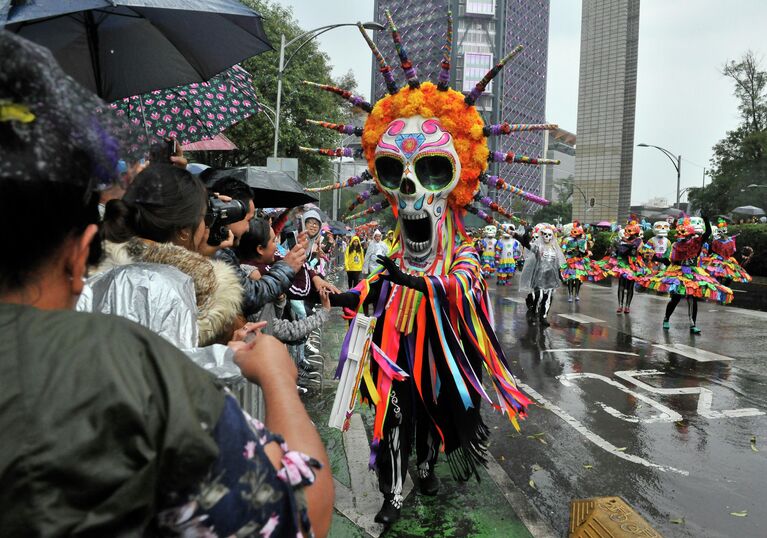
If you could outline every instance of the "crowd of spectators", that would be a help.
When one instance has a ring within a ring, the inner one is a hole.
[[[101,102],[64,75],[45,49],[0,31],[0,219],[9,236],[9,254],[0,261],[0,427],[4,431],[0,455],[0,536],[126,535],[285,536],[328,534],[333,504],[333,487],[326,450],[300,399],[297,387],[298,371],[308,367],[299,348],[308,334],[328,320],[332,295],[340,292],[323,276],[334,241],[321,237],[322,214],[312,207],[289,210],[273,220],[258,216],[250,187],[220,171],[198,175],[190,173],[183,153],[120,165],[119,125],[112,125]],[[229,388],[248,382],[259,385],[265,402],[265,416],[253,418],[242,410]],[[227,224],[224,240],[214,240],[217,202],[242,208],[241,218]],[[288,241],[281,241],[286,224],[294,226]],[[300,351],[290,356],[285,343]]]

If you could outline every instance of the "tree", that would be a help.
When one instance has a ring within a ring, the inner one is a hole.
[[[725,213],[740,205],[755,205],[763,207],[767,204],[767,189],[749,189],[750,184],[767,184],[767,76],[753,52],[749,51],[738,61],[729,61],[722,68],[722,74],[734,82],[734,94],[739,100],[738,110],[741,116],[741,123],[735,130],[727,132],[725,137],[714,146],[711,172],[712,182],[704,188],[690,189],[689,199],[693,207],[708,215]]]
[[[558,220],[563,223],[569,223],[572,219],[572,198],[574,191],[573,176],[567,179],[554,184],[553,193],[556,197],[556,201],[552,201],[552,203],[543,207],[534,214],[532,219],[533,223],[537,223],[544,222],[553,223]]]
[[[307,125],[305,119],[325,120],[338,123],[352,116],[351,107],[337,96],[302,84],[303,80],[336,85],[352,90],[357,86],[351,71],[336,82],[332,80],[328,55],[319,50],[315,41],[311,41],[291,59],[283,74],[283,89],[280,124],[279,155],[299,158],[299,178],[304,182],[315,182],[319,179],[330,181],[333,177],[331,163],[327,157],[300,152],[299,147],[336,147],[341,139],[338,133],[320,127]],[[265,111],[228,129],[225,133],[239,148],[231,152],[200,152],[196,157],[202,162],[216,167],[254,165],[264,165],[273,152],[274,127],[267,117],[272,113]],[[279,44],[281,34],[288,41],[304,32],[295,20],[291,9],[266,0],[241,0],[263,16],[265,32],[272,44]],[[246,60],[242,65],[253,75],[254,87],[260,100],[271,108],[275,108],[276,100],[279,53],[267,52]],[[286,50],[286,62],[297,49],[295,45]]]

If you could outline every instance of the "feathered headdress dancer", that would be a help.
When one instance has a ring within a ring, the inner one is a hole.
[[[392,68],[362,25],[357,24],[361,33],[376,59],[386,87],[388,94],[373,105],[346,90],[333,86],[305,81],[305,83],[338,95],[370,114],[363,128],[308,119],[309,124],[325,127],[344,134],[362,135],[362,153],[368,162],[370,171],[375,176],[375,147],[391,122],[397,118],[419,115],[428,118],[437,118],[453,137],[461,165],[461,172],[458,184],[448,196],[449,206],[458,218],[466,211],[477,212],[469,205],[474,201],[481,181],[490,187],[504,190],[537,204],[547,205],[549,201],[533,193],[529,193],[495,176],[484,176],[489,162],[504,162],[534,165],[559,164],[558,160],[518,155],[512,152],[489,152],[486,137],[505,135],[526,131],[553,130],[557,128],[557,124],[505,124],[485,125],[474,105],[493,79],[523,48],[520,44],[506,55],[465,95],[449,87],[453,33],[452,13],[448,13],[446,37],[437,85],[419,81],[415,67],[407,52],[403,38],[387,9],[386,18],[406,82],[403,87],[398,86]],[[347,148],[330,149],[318,148],[301,148],[301,150],[332,157],[345,156],[359,156],[360,152]],[[382,188],[378,177],[374,177],[378,188],[387,198],[396,216],[398,210],[396,200]],[[485,205],[488,210],[501,214],[508,218],[511,212],[495,204]],[[327,188],[339,188],[353,185],[348,183]]]

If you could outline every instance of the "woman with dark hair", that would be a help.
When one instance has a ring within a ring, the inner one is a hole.
[[[103,224],[106,256],[103,262],[94,268],[79,309],[121,315],[137,321],[161,334],[182,349],[207,346],[213,343],[224,343],[229,340],[238,323],[241,310],[242,289],[235,271],[224,262],[209,259],[198,253],[207,240],[208,232],[204,222],[208,197],[203,184],[187,171],[168,164],[157,164],[149,167],[137,175],[121,200],[112,200],[107,204]],[[178,301],[168,302],[166,281],[158,287],[155,271],[167,271],[168,266],[183,273],[177,280],[191,281],[194,292],[194,308],[178,310]],[[129,296],[121,291],[145,289],[146,302],[137,301],[135,293]],[[145,263],[157,264],[166,267],[162,269],[155,265],[147,272]],[[163,322],[161,327],[153,326],[152,319]],[[167,315],[158,315],[158,309],[163,309]]]
[[[296,371],[283,345],[268,335],[256,334],[251,343],[230,342],[244,377],[261,385],[266,399],[266,425],[248,419],[210,374],[192,363],[176,348],[146,328],[120,317],[70,311],[84,285],[87,263],[98,258],[98,185],[114,176],[118,151],[107,107],[61,72],[48,50],[0,30],[0,226],[10,231],[4,242],[14,255],[0,258],[0,432],[0,536],[62,536],[229,535],[255,533],[290,536],[311,532],[308,515],[318,535],[326,535],[332,512],[333,497],[330,470],[317,471],[318,462],[285,446],[317,456],[328,466],[324,448],[295,391]],[[24,233],[14,233],[23,222]]]
[[[321,288],[318,292],[322,307],[313,314],[300,319],[293,319],[286,308],[287,300],[284,294],[275,301],[266,305],[257,313],[248,317],[249,322],[267,321],[266,333],[274,335],[278,340],[292,345],[305,339],[314,330],[325,324],[329,318],[330,307],[329,294],[327,290]],[[266,220],[261,218],[253,218],[249,224],[249,230],[241,237],[237,252],[239,259],[243,260],[243,265],[249,273],[254,270],[261,274],[267,274],[276,260],[277,244],[277,238],[274,231]]]

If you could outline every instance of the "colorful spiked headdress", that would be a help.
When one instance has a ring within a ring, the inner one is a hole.
[[[493,202],[490,197],[478,195],[480,183],[490,188],[503,190],[537,204],[547,205],[550,201],[519,188],[496,176],[486,174],[489,162],[520,163],[530,165],[559,164],[558,160],[545,159],[501,151],[489,152],[486,137],[506,135],[523,131],[554,130],[558,126],[554,124],[508,124],[485,125],[474,105],[490,83],[506,64],[523,50],[520,44],[504,57],[465,95],[450,88],[450,62],[453,36],[452,15],[448,13],[446,36],[437,84],[419,81],[415,66],[409,57],[401,35],[387,9],[386,17],[406,84],[401,88],[395,80],[394,71],[361,24],[357,26],[376,59],[386,87],[388,94],[372,105],[362,98],[335,86],[305,82],[311,85],[338,95],[369,114],[364,128],[314,120],[306,120],[311,124],[331,129],[344,134],[361,135],[362,152],[374,176],[375,186],[364,193],[349,207],[350,211],[380,193],[386,197],[388,203],[380,203],[345,218],[349,219],[373,213],[391,205],[396,216],[398,209],[395,200],[385,192],[375,171],[375,155],[376,145],[395,119],[416,116],[435,118],[452,135],[461,167],[459,181],[448,197],[450,209],[458,212],[469,211],[494,224],[493,212],[517,220],[510,211]],[[336,149],[300,148],[305,151],[331,156],[352,154],[348,148]],[[354,185],[353,180],[311,190],[329,190]]]
[[[677,220],[676,230],[676,234],[677,238],[681,238],[690,236],[695,234],[695,229],[688,216],[685,216]]]

